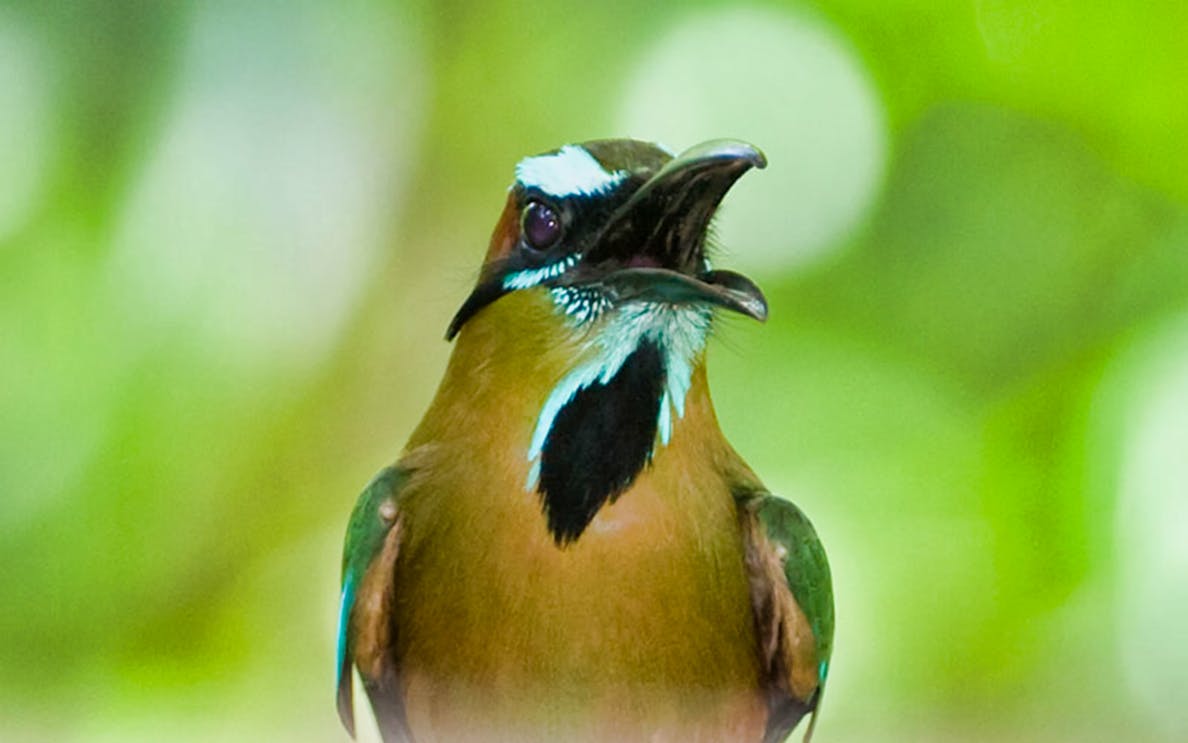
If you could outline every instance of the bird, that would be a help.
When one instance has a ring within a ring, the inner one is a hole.
[[[350,514],[344,548],[337,653],[337,711],[348,733],[355,735],[354,673],[359,677],[384,742],[473,741],[783,741],[808,714],[805,739],[811,738],[830,666],[834,628],[833,584],[824,548],[807,516],[792,502],[771,493],[728,442],[718,423],[706,381],[706,344],[724,312],[765,321],[769,303],[755,282],[738,273],[711,267],[711,222],[728,190],[745,172],[767,166],[761,150],[738,140],[711,140],[675,154],[662,145],[631,139],[602,139],[565,146],[520,160],[474,287],[448,325],[446,339],[455,343],[440,385],[400,456],[366,487]]]

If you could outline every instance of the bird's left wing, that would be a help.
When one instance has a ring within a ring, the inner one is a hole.
[[[830,571],[823,546],[808,518],[792,502],[758,491],[739,498],[740,515],[746,542],[746,556],[756,625],[767,684],[769,713],[765,743],[777,743],[785,738],[806,714],[814,714],[804,738],[806,742],[811,738],[830,662],[834,624],[834,611]]]
[[[352,666],[357,666],[385,740],[402,740],[406,735],[404,713],[390,652],[393,630],[391,615],[395,593],[394,568],[400,547],[402,526],[400,496],[409,474],[406,469],[389,467],[381,471],[360,495],[350,517],[344,548],[337,648],[337,706],[341,721],[351,735],[355,733]]]

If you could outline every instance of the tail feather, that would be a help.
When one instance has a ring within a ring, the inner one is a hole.
[[[763,743],[783,743],[805,715],[812,712],[813,704],[802,702],[790,696],[781,695],[780,697],[769,702],[769,714]]]
[[[364,679],[364,687],[370,700],[383,743],[412,743],[412,736],[407,724],[403,699],[397,674],[391,665],[386,665],[379,679],[371,680]]]

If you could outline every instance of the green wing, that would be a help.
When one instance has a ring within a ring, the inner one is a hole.
[[[361,591],[367,590],[364,581],[373,566],[390,570],[392,566],[377,565],[377,558],[383,553],[390,537],[398,540],[399,497],[409,472],[396,467],[388,467],[381,471],[365,489],[358,499],[350,517],[344,546],[337,646],[337,706],[341,721],[350,734],[354,736],[354,715],[351,668],[356,661],[356,632],[352,620],[359,621],[355,614]],[[375,707],[381,680],[364,677],[364,683]],[[361,604],[374,611],[382,602],[368,601]],[[377,718],[382,710],[376,709]]]
[[[744,510],[752,516],[748,525],[748,561],[752,576],[752,591],[761,640],[769,666],[770,710],[766,742],[783,741],[805,714],[814,713],[804,739],[811,739],[830,664],[834,629],[834,611],[831,576],[825,551],[810,521],[799,508],[790,502],[765,493],[758,493],[744,500]]]
[[[816,643],[821,683],[826,679],[831,654],[834,628],[834,608],[831,575],[824,547],[810,521],[798,507],[789,501],[768,495],[761,498],[756,511],[769,539],[787,552],[783,561],[785,579],[797,603],[808,619]]]

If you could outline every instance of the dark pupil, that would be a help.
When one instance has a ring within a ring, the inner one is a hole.
[[[561,232],[561,224],[557,214],[549,207],[542,203],[534,201],[528,204],[524,212],[522,220],[522,229],[524,237],[529,245],[538,249],[544,249],[550,246],[559,239]]]

